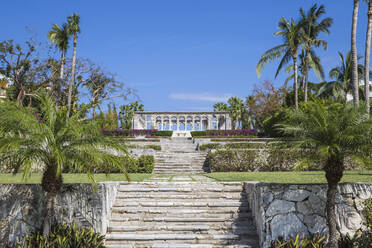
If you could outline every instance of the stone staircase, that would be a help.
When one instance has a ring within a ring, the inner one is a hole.
[[[206,168],[205,164],[207,152],[196,151],[196,144],[193,143],[191,139],[183,138],[172,138],[170,139],[162,139],[161,144],[162,150],[155,153],[155,167],[153,173],[156,174],[198,174],[203,173],[208,171],[208,168]]]
[[[252,221],[251,212],[241,183],[220,183],[214,182],[210,183],[188,182],[149,182],[147,183],[122,183],[118,188],[116,199],[111,212],[111,217],[106,236],[106,246],[111,248],[148,247],[170,248],[185,247],[201,248],[218,247],[234,247],[259,248],[255,225]]]

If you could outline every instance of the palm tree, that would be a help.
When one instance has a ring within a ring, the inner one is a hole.
[[[300,62],[298,66],[298,69],[302,76],[298,76],[298,86],[304,88],[305,88],[305,73],[308,73],[309,69],[311,68],[320,81],[324,81],[324,70],[320,62],[320,58],[314,53],[311,53],[314,51],[310,51],[311,55],[311,56],[306,57],[304,49],[302,49],[300,54],[299,55],[299,60]],[[284,87],[286,87],[288,82],[294,78],[294,73],[292,73],[285,81],[284,83]],[[286,69],[285,71],[288,73],[293,72],[293,65],[289,65]],[[308,81],[307,84],[309,84],[310,83]],[[309,88],[309,85],[306,87]]]
[[[367,13],[368,18],[368,22],[366,36],[365,55],[365,65],[364,67],[366,71],[369,70],[370,64],[370,51],[371,39],[372,19],[372,0],[369,0],[368,3],[368,15]],[[366,108],[368,115],[370,114],[369,85],[369,73],[365,73],[365,79],[364,77],[365,85],[365,94]]]
[[[285,134],[296,137],[296,140],[288,144],[315,152],[310,159],[319,158],[323,161],[325,174],[328,185],[326,207],[326,215],[329,232],[329,243],[327,247],[334,248],[338,248],[337,239],[335,201],[337,191],[337,187],[343,175],[345,158],[351,156],[357,156],[366,157],[372,153],[372,120],[365,113],[364,106],[360,107],[350,103],[344,104],[337,103],[326,106],[319,102],[307,102],[297,111],[293,110],[288,112],[286,122],[279,125],[279,130]]]
[[[268,50],[262,55],[257,64],[256,69],[258,76],[260,76],[263,67],[269,62],[282,56],[283,55],[276,72],[276,78],[280,71],[289,61],[291,59],[293,60],[294,82],[295,98],[295,102],[296,110],[298,107],[298,84],[297,86],[298,71],[297,58],[298,50],[303,40],[301,34],[301,25],[297,24],[292,18],[288,21],[282,17],[279,22],[278,26],[281,31],[275,32],[273,35],[280,36],[284,39],[284,43]]]
[[[245,109],[244,101],[238,97],[232,97],[228,99],[228,103],[229,105],[228,109],[233,120],[233,128],[235,129],[241,127],[241,123]]]
[[[66,52],[68,48],[70,36],[70,34],[68,31],[68,27],[66,23],[65,23],[61,25],[63,26],[61,27],[60,27],[56,24],[52,25],[52,29],[48,32],[48,39],[50,43],[55,44],[56,48],[61,51],[61,58],[60,73],[60,77],[61,81],[63,78],[64,70],[65,58]]]
[[[116,141],[105,136],[101,132],[91,120],[80,120],[81,116],[78,112],[66,119],[66,112],[65,108],[56,109],[50,97],[44,94],[37,98],[40,102],[39,110],[33,110],[27,107],[19,106],[12,102],[8,102],[0,105],[0,166],[11,165],[14,169],[14,174],[23,167],[23,178],[27,178],[31,173],[32,165],[37,164],[43,165],[44,169],[42,180],[42,189],[46,192],[47,202],[47,213],[44,220],[43,229],[43,234],[46,235],[50,232],[50,228],[52,220],[55,197],[60,190],[62,185],[62,171],[67,168],[75,168],[87,173],[90,180],[94,183],[91,166],[112,166],[120,169],[127,176],[123,161],[127,153],[124,147]],[[117,151],[118,155],[113,155],[111,151]]]
[[[68,108],[66,116],[69,117],[71,109],[72,88],[74,83],[75,76],[76,56],[77,36],[77,34],[81,32],[79,25],[80,21],[80,17],[78,14],[74,13],[73,15],[68,17],[68,29],[70,34],[73,34],[73,52],[72,65],[71,76],[68,93],[68,100],[67,104]]]
[[[326,18],[320,21],[321,16],[326,13],[325,10],[324,5],[317,6],[315,3],[309,10],[306,14],[302,8],[300,8],[301,21],[303,40],[304,38],[303,48],[305,51],[304,57],[305,61],[303,70],[304,80],[304,102],[307,102],[308,94],[308,76],[309,66],[315,59],[315,52],[312,47],[317,47],[322,46],[326,51],[327,47],[327,42],[323,40],[317,39],[321,32],[322,33],[329,34],[329,29],[333,22],[333,18]]]
[[[223,112],[228,111],[228,107],[226,103],[220,102],[219,102],[213,105],[214,112],[215,111],[221,111]]]
[[[352,65],[352,76],[353,96],[353,100],[356,105],[359,105],[359,90],[358,69],[358,59],[356,43],[357,22],[358,16],[359,0],[354,0],[353,8],[352,25],[351,41]]]
[[[329,82],[324,82],[318,92],[318,96],[325,98],[332,97],[337,101],[346,102],[346,96],[348,93],[352,93],[353,88],[352,81],[352,55],[350,50],[345,57],[341,52],[338,52],[340,60],[340,65],[330,70],[329,75],[330,78],[336,80]],[[358,77],[363,77],[364,73],[364,68],[362,64],[358,64]],[[359,56],[358,60],[361,58]]]

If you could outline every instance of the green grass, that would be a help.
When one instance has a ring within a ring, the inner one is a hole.
[[[326,183],[325,175],[323,171],[308,171],[304,172],[219,172],[207,174],[205,175],[219,181],[255,181],[264,182],[287,183]],[[365,182],[372,183],[372,170],[366,170],[362,171],[345,171],[342,182]]]
[[[31,184],[37,184],[41,182],[42,174],[38,173],[32,174],[26,181],[22,180],[22,175],[23,174],[19,173],[14,175],[12,174],[0,174],[0,184],[22,184],[26,183]],[[63,183],[91,183],[86,174],[63,174]],[[97,182],[112,181],[126,181],[125,175],[121,174],[95,174],[94,177]],[[149,178],[155,175],[151,174],[141,174],[128,174],[131,181],[139,182]]]

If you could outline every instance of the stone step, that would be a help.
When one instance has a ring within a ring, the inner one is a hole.
[[[256,231],[255,225],[251,224],[252,225],[236,225],[234,224],[230,226],[203,225],[189,224],[186,223],[181,225],[168,225],[160,224],[147,226],[145,222],[143,225],[119,226],[112,226],[108,228],[108,232],[112,233],[117,232],[121,233],[130,232],[154,233],[158,233],[160,230],[162,233],[167,232],[204,232],[208,231],[217,232],[232,232],[236,234],[240,234],[255,235]]]
[[[245,200],[247,196],[245,193],[233,192],[229,194],[221,194],[218,192],[198,192],[196,191],[192,193],[194,194],[187,194],[179,192],[176,193],[178,194],[169,194],[169,192],[164,193],[154,192],[144,193],[132,192],[128,192],[124,191],[122,194],[122,191],[118,191],[117,194],[116,199],[130,199],[134,198],[143,199],[195,199],[228,199],[241,200]]]
[[[256,244],[249,245],[245,244],[225,245],[221,246],[217,245],[203,244],[184,244],[169,242],[165,242],[167,243],[159,243],[143,244],[143,245],[136,243],[138,244],[126,244],[112,245],[114,244],[109,245],[105,244],[110,248],[135,248],[133,247],[140,248],[150,248],[148,247],[157,248],[256,248],[260,247]]]

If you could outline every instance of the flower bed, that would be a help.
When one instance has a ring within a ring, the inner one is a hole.
[[[243,129],[239,130],[216,130],[196,131],[191,131],[192,138],[193,137],[204,137],[206,136],[211,137],[238,137],[236,136],[243,137],[251,137],[256,136],[256,131],[252,129],[246,130],[247,129]]]
[[[174,131],[159,131],[155,129],[143,129],[145,130],[139,129],[124,129],[108,130],[102,129],[102,133],[106,135],[115,136],[124,136],[133,137],[137,136],[154,137],[168,137],[172,136],[173,132]]]

